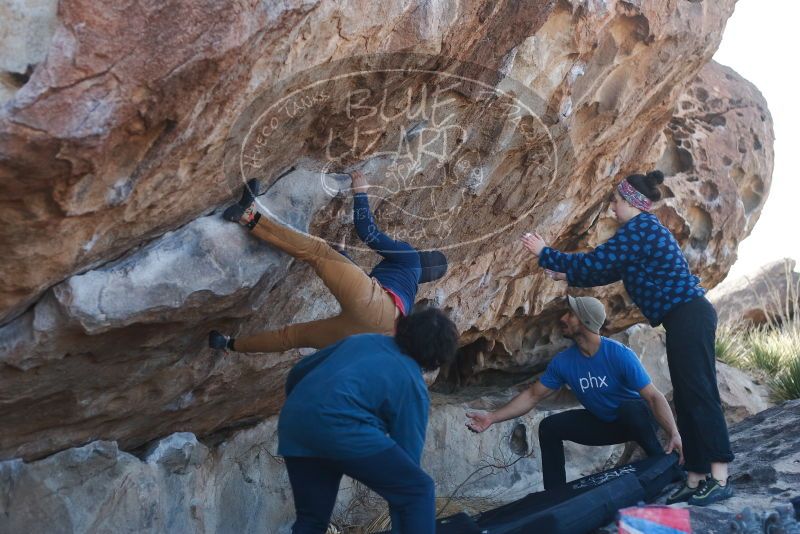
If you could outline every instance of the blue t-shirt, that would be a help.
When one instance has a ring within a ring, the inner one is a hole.
[[[361,334],[348,337],[303,359],[292,369],[287,380],[287,399],[280,413],[278,427],[279,441],[278,454],[291,457],[315,457],[335,459],[348,459],[376,454],[397,444],[418,464],[421,457],[428,419],[429,397],[420,367],[414,360],[402,352],[392,337],[376,334]]]
[[[569,285],[576,287],[590,287],[599,286],[622,280],[627,292],[653,327],[659,325],[667,313],[676,306],[693,300],[705,294],[705,289],[699,285],[699,278],[692,273],[677,241],[668,229],[651,213],[643,212],[622,225],[611,239],[589,252],[583,253],[564,253],[546,246],[541,252],[538,263],[542,267],[566,274]]]
[[[540,378],[540,382],[548,388],[556,390],[565,384],[569,385],[578,399],[586,409],[603,421],[610,422],[615,420],[617,409],[623,401],[641,399],[639,391],[651,383],[651,379],[633,351],[625,345],[602,336],[600,347],[592,357],[584,356],[576,344],[560,353],[549,363],[545,372]]]
[[[380,231],[374,219],[369,206],[367,193],[356,193],[354,197],[354,224],[359,238],[367,245],[385,258],[374,267],[370,275],[376,278],[383,288],[391,289],[403,302],[405,314],[409,314],[412,309],[418,289],[418,284],[422,271],[419,253],[415,248],[406,242],[392,239]]]

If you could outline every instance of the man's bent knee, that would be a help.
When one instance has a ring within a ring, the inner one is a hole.
[[[556,425],[555,416],[550,416],[546,417],[539,423],[538,432],[540,437],[546,434],[552,434],[555,429]]]
[[[629,421],[638,420],[645,420],[649,419],[650,414],[643,400],[631,400],[622,402],[617,409],[616,412],[618,418]]]

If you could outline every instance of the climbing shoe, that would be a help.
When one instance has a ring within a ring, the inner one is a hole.
[[[228,207],[223,213],[223,218],[229,221],[242,224],[252,229],[257,222],[260,215],[255,209],[254,200],[259,192],[258,187],[259,187],[257,179],[252,179],[247,182],[244,188],[239,202]]]
[[[717,480],[710,476],[706,481],[703,487],[699,487],[697,491],[688,499],[688,504],[696,506],[705,506],[730,498],[733,494],[733,490],[732,485],[728,482],[725,486],[721,486]]]
[[[666,502],[667,505],[683,502],[687,502],[691,497],[695,493],[704,485],[705,481],[701,480],[697,486],[693,488],[689,487],[685,481],[676,491],[675,491],[667,497]]]
[[[234,350],[233,347],[234,338],[224,335],[218,331],[214,330],[209,332],[209,346],[214,349],[223,350],[227,349]]]

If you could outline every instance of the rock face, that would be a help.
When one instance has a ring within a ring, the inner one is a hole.
[[[597,244],[615,229],[604,213],[609,190],[620,175],[661,165],[669,172],[669,197],[657,212],[682,241],[693,267],[709,286],[718,283],[733,261],[737,243],[748,233],[768,193],[772,163],[771,119],[757,90],[729,70],[709,62],[735,2],[625,2],[419,2],[406,5],[368,2],[202,3],[175,0],[163,5],[110,5],[82,0],[66,0],[42,9],[43,17],[23,16],[23,33],[41,36],[43,54],[33,51],[25,62],[35,65],[22,77],[4,54],[2,67],[15,80],[0,111],[0,243],[5,254],[0,255],[0,458],[36,458],[101,439],[128,451],[179,430],[203,436],[238,423],[262,419],[280,410],[284,374],[299,354],[222,356],[206,349],[205,335],[213,327],[239,335],[290,322],[316,319],[336,313],[337,305],[310,269],[218,222],[215,211],[236,196],[242,179],[230,166],[231,143],[256,97],[282,84],[308,82],[311,67],[331,70],[353,56],[374,69],[385,53],[432,54],[427,71],[399,78],[385,76],[382,114],[372,114],[374,100],[352,102],[354,92],[372,87],[336,86],[306,105],[319,105],[270,138],[268,154],[255,171],[271,189],[263,205],[296,227],[353,244],[349,199],[336,191],[340,171],[360,164],[386,189],[389,169],[430,188],[448,218],[418,222],[425,234],[465,245],[451,252],[450,274],[418,295],[449,310],[463,335],[459,364],[439,378],[445,390],[541,370],[560,344],[553,328],[563,287],[546,279],[516,241],[520,230],[538,228],[553,244],[570,251]],[[361,145],[351,140],[356,127],[419,105],[432,72],[472,78],[486,90],[443,90],[442,109],[450,112],[460,137],[446,123],[430,139],[432,118],[414,119]],[[397,212],[425,216],[425,191],[410,188],[374,203],[380,225],[400,232],[405,221]],[[640,320],[618,285],[598,291],[611,309],[609,331],[618,331]],[[415,145],[418,168],[387,162],[384,154],[399,141]],[[515,116],[508,95],[522,95],[513,79],[535,95],[536,115]],[[500,220],[509,229],[473,243],[468,237]],[[349,155],[326,167],[326,147]],[[366,266],[375,258],[355,250],[357,260]]]
[[[766,410],[741,422],[730,429],[731,445],[736,457],[730,466],[731,481],[734,485],[735,495],[728,500],[705,507],[689,507],[693,532],[716,534],[727,534],[738,531],[731,528],[733,519],[746,508],[760,515],[774,511],[779,507],[790,506],[791,501],[800,497],[800,440],[795,430],[800,422],[800,400],[794,400]],[[597,533],[617,533],[616,526],[610,525]],[[656,501],[664,503],[669,490]],[[778,532],[783,530],[764,530],[762,521],[759,531]]]
[[[0,92],[0,104],[10,99],[17,90],[26,83],[36,65],[45,58],[56,23],[57,2],[53,0],[34,0],[23,2],[10,0],[0,3],[0,18],[3,30],[0,34]]]
[[[286,505],[288,483],[285,467],[271,455],[275,425],[273,421],[239,434],[220,449],[211,451],[190,433],[174,434],[158,442],[140,458],[119,450],[115,442],[98,441],[76,449],[66,450],[34,464],[11,461],[0,464],[2,486],[0,532],[84,532],[115,531],[125,524],[125,529],[134,532],[275,532],[275,527],[290,520],[291,509]],[[260,434],[264,441],[252,440],[253,432]]]
[[[761,510],[774,508],[777,504],[785,504],[791,499],[800,496],[800,445],[797,434],[794,430],[800,421],[800,400],[793,400],[765,411],[745,420],[731,429],[731,445],[737,456],[731,466],[731,480],[736,486],[738,494],[729,501],[714,507],[716,509],[737,512],[746,506]]]
[[[239,431],[220,444],[198,442],[192,433],[177,433],[156,442],[137,456],[119,450],[117,443],[101,441],[61,452],[31,464],[16,460],[0,463],[0,532],[49,531],[52,525],[59,525],[57,532],[95,532],[123,524],[135,532],[288,532],[294,513],[286,471],[280,458],[274,455],[277,448],[276,419],[272,418],[250,429]],[[464,406],[442,406],[433,410],[423,467],[437,478],[437,494],[500,503],[520,497],[541,483],[536,440],[531,433],[543,414],[506,423],[482,435],[474,435],[464,427]],[[375,495],[368,495],[350,480],[343,482],[334,521],[343,524],[375,516],[382,506]],[[594,448],[592,456],[574,446],[567,451],[571,462],[570,476],[581,477],[580,469],[601,469],[620,447]],[[529,452],[532,457],[513,462]]]
[[[176,433],[155,442],[135,456],[120,450],[115,442],[98,441],[30,463],[15,459],[0,463],[0,532],[93,532],[125,525],[135,532],[261,532],[288,533],[294,514],[286,472],[277,451],[276,418],[271,418],[251,428],[198,441],[192,433]],[[542,489],[537,432],[538,422],[551,413],[575,403],[571,395],[564,395],[528,416],[502,423],[481,434],[473,434],[464,427],[466,405],[440,404],[444,399],[435,396],[423,459],[423,468],[434,477],[438,496],[468,510],[486,509]],[[727,519],[744,506],[770,507],[798,494],[800,441],[792,430],[800,417],[800,401],[794,401],[750,417],[732,429],[732,445],[738,458],[731,467],[739,496],[724,505],[715,506],[711,517]],[[363,524],[375,516],[384,505],[352,480],[345,480],[332,518],[338,525]],[[587,447],[566,443],[567,479],[573,479],[613,466],[623,455],[623,446]],[[472,408],[503,403],[513,392],[472,402]]]
[[[722,281],[735,258],[736,248],[724,234],[736,235],[749,233],[758,218],[771,182],[774,137],[766,104],[756,87],[746,82],[730,68],[712,62],[706,65],[678,99],[675,113],[668,125],[665,134],[666,147],[657,165],[666,173],[679,179],[667,181],[665,206],[657,213],[668,225],[676,213],[683,222],[670,227],[677,238],[688,240],[689,247],[684,250],[692,263],[697,262],[705,284],[710,288]],[[711,180],[708,173],[718,173],[724,175],[724,180]]]
[[[733,280],[727,280],[709,293],[709,298],[717,308],[720,322],[737,325],[744,323],[757,326],[763,324],[780,322],[800,310],[800,273],[795,271],[796,262],[791,259],[784,259],[763,266],[753,273]]]

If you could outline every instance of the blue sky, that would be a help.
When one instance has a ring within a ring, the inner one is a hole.
[[[800,79],[796,71],[800,52],[800,2],[793,0],[738,0],[734,13],[727,23],[721,46],[713,58],[718,62],[731,67],[758,87],[766,99],[774,122],[775,140],[775,164],[771,191],[760,218],[750,236],[739,245],[739,260],[734,266],[729,277],[748,274],[767,262],[785,257],[800,259],[800,179],[798,172],[800,161],[794,161],[792,154],[800,156],[798,126],[800,122],[798,86]]]

